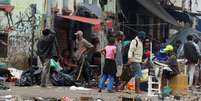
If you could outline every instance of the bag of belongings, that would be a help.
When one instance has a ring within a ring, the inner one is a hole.
[[[15,85],[18,86],[31,86],[37,84],[35,85],[40,85],[41,81],[41,75],[42,71],[41,68],[37,67],[32,67],[22,73],[21,78],[18,80],[17,80]]]
[[[50,76],[50,80],[53,85],[56,86],[70,86],[75,85],[74,81],[72,76],[69,75],[62,72],[53,72]]]
[[[50,62],[50,79],[51,83],[55,86],[70,86],[75,85],[73,78],[71,75],[63,73],[62,70],[61,66],[60,65],[57,61],[54,60],[56,59],[51,59]]]

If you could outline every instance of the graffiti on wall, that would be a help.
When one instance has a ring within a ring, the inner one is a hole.
[[[40,34],[41,28],[41,15],[38,13],[37,12],[34,16],[32,15],[32,11],[31,7],[29,7],[24,11],[22,11],[16,14],[13,14],[14,22],[14,23],[12,27],[12,31],[9,32],[8,39],[9,44],[8,49],[9,50],[8,53],[9,55],[13,55],[19,52],[24,52],[30,54],[31,52],[31,45],[32,33],[34,29],[35,36],[35,40],[36,42],[38,37],[36,37]],[[33,23],[33,21],[33,17],[34,17],[35,19]]]

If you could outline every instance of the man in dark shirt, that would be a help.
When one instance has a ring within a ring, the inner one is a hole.
[[[50,66],[49,62],[51,57],[53,56],[57,56],[56,45],[57,47],[56,42],[56,37],[55,33],[54,33],[48,29],[44,29],[42,33],[43,35],[39,40],[37,44],[37,55],[39,56],[42,63],[43,69],[41,79],[41,86],[44,87],[45,87],[47,83],[47,79],[49,78]]]

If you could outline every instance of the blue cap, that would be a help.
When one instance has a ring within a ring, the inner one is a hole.
[[[146,35],[147,34],[143,31],[141,31],[137,33],[137,36],[142,40],[144,40]]]

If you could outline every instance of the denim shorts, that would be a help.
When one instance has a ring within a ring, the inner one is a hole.
[[[138,78],[142,77],[142,74],[141,65],[142,64],[138,63],[135,62],[130,65],[132,67],[133,71],[133,77]]]

